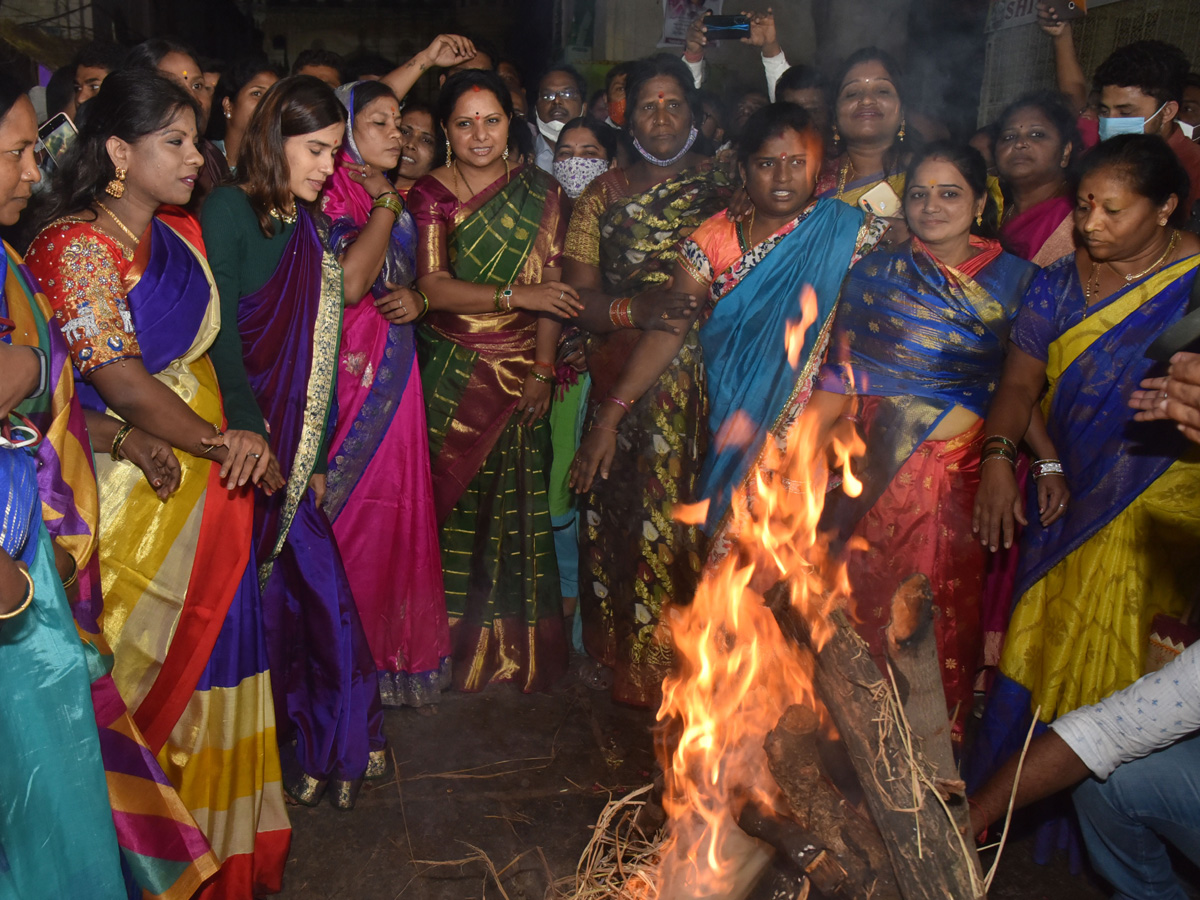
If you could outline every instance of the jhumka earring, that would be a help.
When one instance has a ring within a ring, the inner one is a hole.
[[[120,199],[123,195],[125,191],[125,184],[127,169],[116,166],[115,176],[106,186],[105,191],[111,196],[116,199]]]
[[[502,159],[506,161],[509,159],[509,148],[506,146],[502,154]]]
[[[836,144],[841,142],[841,136],[835,123],[833,130],[833,140]]]
[[[897,134],[897,137],[901,142],[905,140],[906,135],[905,126],[905,119],[902,117],[899,130]]]
[[[982,227],[983,221],[983,216],[981,212],[976,218],[976,222],[977,226]]]
[[[447,137],[446,142],[446,158],[445,167],[449,168],[452,164],[453,159],[453,155],[451,145]]]

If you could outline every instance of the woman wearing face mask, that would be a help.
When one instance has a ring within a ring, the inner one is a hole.
[[[595,667],[587,681],[596,688],[612,686],[616,700],[656,707],[671,654],[655,631],[663,603],[670,597],[685,603],[695,588],[704,552],[699,528],[671,521],[671,506],[695,499],[696,483],[707,438],[704,421],[704,377],[695,327],[690,330],[674,363],[635,405],[613,395],[613,387],[643,329],[673,330],[693,298],[670,287],[679,240],[728,203],[727,181],[694,148],[701,111],[691,75],[679,59],[661,55],[639,62],[628,76],[629,115],[626,123],[637,155],[633,165],[597,176],[576,202],[568,235],[566,274],[585,302],[581,323],[589,332],[588,367],[593,381],[591,409],[615,404],[624,409],[611,468],[600,468],[600,479],[573,473],[572,486],[583,495],[580,599],[587,652],[605,668]]]
[[[1080,141],[1074,117],[1056,93],[1035,91],[1022,97],[1006,108],[999,118],[993,152],[1001,183],[1012,198],[1006,206],[1000,234],[1002,242],[1014,254],[1044,267],[1074,250],[1073,200],[1070,196],[1073,158]]]
[[[438,167],[410,190],[409,203],[418,226],[417,286],[429,297],[430,310],[420,326],[421,364],[429,424],[435,504],[439,524],[456,687],[477,691],[494,681],[514,681],[526,692],[544,689],[566,669],[566,653],[546,489],[550,444],[545,415],[550,405],[561,320],[576,316],[576,291],[559,280],[565,222],[562,191],[549,175],[531,164],[514,164],[510,158],[511,93],[497,75],[490,71],[468,70],[449,77],[439,95],[437,117],[447,145],[447,165]]]
[[[854,468],[864,485],[859,497],[831,493],[823,521],[848,545],[847,565],[854,598],[868,598],[854,607],[855,620],[873,655],[883,664],[883,637],[890,610],[878,599],[890,597],[903,580],[917,571],[929,576],[935,602],[943,612],[935,628],[947,708],[955,717],[953,736],[959,741],[971,704],[982,647],[980,605],[987,554],[971,532],[972,502],[979,479],[984,415],[1005,358],[1010,324],[1036,267],[1005,252],[993,237],[996,212],[986,188],[986,163],[974,148],[939,142],[915,157],[906,174],[905,213],[913,238],[894,252],[872,254],[851,271],[841,294],[828,363],[810,407],[827,428],[844,415],[853,415],[867,452]],[[1038,455],[1051,456],[1052,448],[1041,444]]]
[[[1042,723],[1118,690],[1142,675],[1150,624],[1156,614],[1181,615],[1194,592],[1196,548],[1200,543],[1200,454],[1170,422],[1137,422],[1126,405],[1142,379],[1161,370],[1144,354],[1155,337],[1184,314],[1200,262],[1200,238],[1179,229],[1189,180],[1167,144],[1156,136],[1124,135],[1103,142],[1084,156],[1074,215],[1081,249],[1046,268],[1030,286],[1013,329],[1013,345],[987,419],[988,455],[1006,456],[995,448],[1017,442],[1039,401],[1071,496],[1049,521],[1044,506],[1040,523],[1031,513],[1035,498],[1021,499],[1009,461],[1002,457],[985,465],[975,511],[981,537],[992,547],[1011,543],[1012,522],[1030,520],[1022,537],[1015,605],[1001,659],[1001,675],[988,708],[980,738],[982,769],[992,768],[1021,746],[1036,708]]]
[[[347,303],[338,360],[337,423],[330,445],[325,511],[332,522],[378,673],[381,700],[385,706],[423,705],[435,702],[450,680],[450,649],[431,479],[424,399],[417,365],[414,326],[426,313],[424,296],[409,287],[415,279],[416,227],[384,173],[395,168],[402,152],[399,101],[383,82],[362,81],[337,90],[350,115],[338,165],[322,194],[321,209],[332,221],[330,245],[343,264],[345,296],[361,298]],[[382,559],[379,546],[393,549]]]
[[[813,189],[822,162],[823,139],[803,109],[788,102],[766,106],[746,121],[738,164],[752,210],[743,223],[734,223],[721,211],[702,224],[682,244],[673,284],[695,300],[695,311],[679,320],[679,334],[645,331],[614,389],[614,396],[633,404],[662,375],[682,346],[693,319],[699,321],[709,392],[708,433],[711,441],[735,416],[753,422],[754,438],[708,452],[701,471],[698,494],[710,500],[705,530],[710,537],[709,558],[717,561],[729,552],[734,535],[730,533],[734,508],[744,506],[746,486],[759,476],[768,444],[784,448],[791,424],[804,409],[826,347],[839,289],[848,268],[877,242],[887,223],[834,200],[813,200]],[[601,406],[577,460],[577,472],[586,478],[620,451],[614,436],[625,411],[616,403]],[[797,298],[806,284],[817,292],[817,315],[804,337],[805,358],[795,367],[788,360],[786,330],[799,316]]]
[[[408,192],[416,182],[431,171],[437,152],[437,138],[432,109],[426,104],[406,98],[401,114],[401,152],[400,161],[394,177],[393,186],[403,199],[407,198]]]
[[[826,161],[816,187],[819,198],[832,197],[857,206],[862,197],[882,183],[889,185],[898,197],[904,195],[904,170],[910,153],[905,141],[912,141],[906,127],[900,84],[902,73],[897,62],[886,52],[875,48],[864,48],[850,55],[836,80],[837,90],[834,108],[834,144],[840,151],[839,155]],[[876,210],[890,216],[899,216],[899,210]]]
[[[74,611],[80,631],[112,664],[112,677],[152,755],[156,755],[186,808],[196,812],[222,870],[209,889],[217,898],[279,889],[290,836],[280,783],[266,660],[259,651],[263,637],[252,535],[255,495],[283,486],[278,465],[262,436],[226,424],[225,403],[208,352],[218,331],[218,301],[195,222],[178,208],[189,199],[202,159],[195,146],[198,112],[185,91],[154,73],[124,70],[107,77],[50,195],[50,223],[33,242],[26,261],[43,284],[79,376],[79,395],[89,415],[100,501],[99,566],[80,569],[80,601]],[[151,856],[173,861],[179,846],[194,846],[195,834],[175,845],[161,829],[151,843],[133,845],[132,871],[156,884],[169,869],[146,863]],[[154,475],[139,458],[143,433],[174,446],[177,468]],[[122,827],[139,820],[146,797],[126,805],[113,793]],[[130,748],[130,732],[114,724],[113,744]],[[175,888],[186,898],[203,876]],[[181,809],[165,818],[187,826],[187,812]],[[98,709],[115,709],[94,689]],[[104,596],[91,590],[98,575]]]
[[[264,95],[282,77],[277,68],[261,57],[249,57],[238,61],[222,75],[218,90],[221,97],[220,105],[221,115],[214,118],[221,132],[221,140],[214,140],[214,144],[224,153],[230,172],[235,174],[243,137],[251,116]]]
[[[376,673],[329,519],[322,507],[326,494],[327,442],[342,321],[343,273],[328,244],[328,219],[313,208],[334,167],[345,133],[346,112],[331,88],[311,76],[293,76],[279,82],[265,95],[246,129],[237,184],[213,191],[203,217],[204,236],[222,304],[222,328],[213,353],[223,388],[240,399],[228,416],[268,439],[288,478],[283,490],[257,499],[255,541],[286,791],[298,802],[314,806],[327,789],[336,808],[352,808],[364,777],[380,777],[385,771],[382,717]],[[378,306],[385,315],[402,301],[398,295]]]
[[[568,327],[562,336],[557,363],[559,387],[549,413],[553,456],[550,476],[549,499],[564,610],[574,649],[583,654],[581,620],[576,615],[578,596],[578,524],[574,498],[568,486],[570,464],[579,445],[590,384],[583,347],[583,335],[577,328]],[[575,200],[593,179],[612,167],[618,139],[612,129],[596,120],[580,117],[567,122],[560,135],[555,154],[554,175],[571,200]]]

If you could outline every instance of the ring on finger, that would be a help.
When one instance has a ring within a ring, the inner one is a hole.
[[[248,456],[252,458],[258,459],[261,458],[261,454],[257,453],[249,453]]]

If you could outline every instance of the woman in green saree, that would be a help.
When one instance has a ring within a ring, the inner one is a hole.
[[[672,507],[696,500],[696,486],[707,441],[704,373],[697,330],[693,324],[675,358],[650,390],[630,405],[618,428],[616,457],[595,479],[573,475],[572,486],[581,493],[580,599],[585,645],[595,663],[585,679],[593,687],[613,686],[613,699],[641,706],[658,706],[662,679],[672,663],[669,636],[659,619],[666,601],[688,603],[696,585],[704,555],[700,529],[672,520]],[[690,318],[693,299],[670,288],[679,241],[729,203],[728,183],[693,147],[700,104],[688,71],[677,58],[659,56],[637,63],[627,79],[628,128],[636,154],[630,166],[597,176],[576,202],[569,231],[564,272],[587,307],[580,320],[592,334],[588,354],[592,408],[610,402],[613,387],[643,329],[674,330],[673,320]]]
[[[551,438],[547,421],[561,319],[575,317],[579,308],[576,291],[560,281],[559,267],[566,227],[562,189],[542,170],[510,160],[509,127],[513,112],[510,92],[491,71],[468,70],[451,77],[442,88],[436,115],[448,150],[446,164],[414,184],[407,199],[418,228],[417,285],[429,304],[418,335],[423,387],[426,400],[435,504],[439,525],[456,687],[477,691],[493,681],[513,681],[529,692],[544,689],[565,671],[567,657],[547,492]]]

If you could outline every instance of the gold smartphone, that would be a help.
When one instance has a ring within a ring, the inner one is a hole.
[[[887,218],[896,218],[902,214],[902,205],[901,200],[889,183],[884,179],[859,199],[858,205],[867,212]]]

